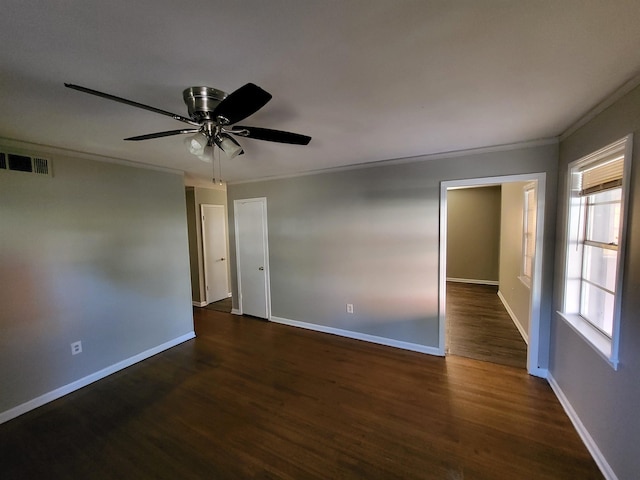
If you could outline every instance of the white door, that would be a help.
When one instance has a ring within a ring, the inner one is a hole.
[[[208,205],[202,204],[201,211],[202,233],[206,303],[208,304],[228,297],[229,293],[227,258],[227,250],[225,220],[225,209],[223,205]]]
[[[269,288],[267,236],[267,217],[266,198],[257,198],[255,199],[235,200],[234,205],[237,263],[239,300],[240,313],[267,319],[269,318]]]

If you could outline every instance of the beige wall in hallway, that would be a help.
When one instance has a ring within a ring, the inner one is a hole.
[[[481,282],[497,282],[499,277],[501,186],[497,186],[457,189],[447,191],[447,208],[448,212],[447,227],[447,278],[470,280]]]
[[[523,230],[524,188],[529,182],[515,182],[502,184],[500,247],[499,290],[506,307],[510,310],[511,315],[516,317],[515,322],[519,324],[521,332],[528,332],[530,311],[530,288],[524,284],[521,277]]]

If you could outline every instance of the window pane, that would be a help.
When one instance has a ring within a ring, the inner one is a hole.
[[[529,187],[525,187],[524,194],[524,206],[523,229],[523,254],[522,275],[530,279],[532,277],[533,263],[533,258],[535,251],[535,223],[536,219],[535,188]]]
[[[618,240],[620,213],[621,189],[615,189],[588,196],[587,221],[586,239],[607,244],[618,244]]]
[[[612,335],[613,314],[614,306],[614,295],[583,281],[582,285],[581,306],[580,314],[589,321],[609,336]]]
[[[532,270],[533,258],[530,256],[525,256],[523,270],[523,275],[526,277],[531,278],[532,276]]]
[[[617,266],[617,251],[586,245],[584,247],[583,272],[583,277],[591,282],[611,291],[615,292]]]

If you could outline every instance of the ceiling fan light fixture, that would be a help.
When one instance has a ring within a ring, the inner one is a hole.
[[[229,135],[224,133],[220,133],[214,137],[214,141],[217,146],[231,159],[235,157],[244,153],[242,148],[238,142]]]
[[[205,135],[201,133],[197,133],[184,139],[190,153],[199,157],[203,156],[205,152],[205,148],[208,144],[208,140]]]
[[[213,163],[213,151],[214,147],[212,146],[206,145],[203,152],[201,155],[197,155],[200,160],[206,163]]]

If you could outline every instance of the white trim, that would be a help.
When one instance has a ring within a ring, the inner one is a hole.
[[[640,85],[640,74],[637,74],[622,85],[582,116],[569,127],[559,136],[559,140],[563,141],[578,130],[580,128],[592,120],[601,113],[634,89]]]
[[[332,334],[340,336],[369,342],[397,348],[433,355],[441,356],[440,351],[437,347],[433,347],[376,336],[353,331],[345,330],[331,327],[272,316],[270,319],[272,322],[324,333]]]
[[[261,177],[246,180],[228,181],[226,185],[235,185],[307,176],[314,175],[372,168],[383,166],[392,166],[434,160],[444,159],[506,151],[529,148],[534,148],[540,146],[559,144],[558,137],[552,137],[528,141],[506,144],[451,151],[401,158],[374,161],[348,165],[339,166],[294,173]]]
[[[22,404],[0,413],[0,424],[4,423],[12,419],[77,390],[137,363],[191,339],[195,338],[195,332],[193,331],[140,353],[122,361],[98,371],[66,385],[28,401]]]
[[[530,278],[523,275],[519,275],[517,278],[522,284],[522,285],[528,289],[532,288],[531,287],[531,282]]]
[[[438,301],[439,333],[439,353],[445,356],[446,348],[446,290],[447,270],[446,266],[447,254],[448,211],[447,206],[447,187],[444,182],[441,182],[440,201],[440,211],[439,216],[440,220],[439,243],[440,258],[439,259],[439,286]]]
[[[222,209],[223,216],[222,227],[224,238],[224,252],[225,258],[229,258],[229,252],[227,246],[228,235],[226,231],[227,227],[227,210],[225,205],[221,204],[210,204],[200,203],[200,220],[199,224],[201,236],[202,266],[203,275],[202,280],[204,284],[204,295],[206,299],[206,304],[214,302],[210,300],[209,282],[208,275],[208,261],[207,253],[209,249],[207,247],[208,243],[207,240],[205,224],[205,211],[213,211]],[[229,287],[229,272],[228,267],[225,263],[225,276],[227,283],[227,290]]]
[[[595,151],[569,163],[567,167],[566,196],[566,216],[562,240],[564,259],[563,263],[561,299],[562,312],[557,312],[565,322],[599,354],[603,357],[613,369],[617,370],[619,359],[620,329],[621,318],[622,292],[624,277],[624,266],[628,239],[627,231],[630,220],[629,216],[631,171],[633,160],[632,155],[633,139],[634,135],[631,133]],[[613,318],[612,334],[610,339],[606,339],[579,315],[579,308],[575,305],[569,305],[569,300],[574,299],[577,295],[568,295],[568,271],[576,265],[581,268],[582,260],[572,259],[568,244],[576,237],[572,233],[571,225],[575,214],[575,208],[572,204],[572,172],[582,166],[597,162],[608,153],[614,151],[624,144],[624,162],[622,184],[622,195],[620,207],[620,218],[615,300]]]
[[[207,301],[203,302],[192,301],[192,305],[199,308],[204,307],[207,305]]]
[[[238,210],[237,206],[242,203],[255,202],[261,203],[264,225],[263,237],[264,253],[264,264],[266,283],[265,288],[266,304],[266,310],[267,320],[271,319],[271,296],[269,256],[268,243],[268,220],[267,197],[256,197],[254,198],[235,199],[233,203],[234,207],[234,230],[236,255],[236,271],[238,298],[238,315],[243,315],[242,302],[241,263],[240,253],[240,238],[238,224]]]
[[[527,333],[506,300],[501,291],[498,291],[497,294],[502,303],[510,317],[525,342],[528,345],[529,342]]]
[[[441,356],[445,354],[446,338],[446,265],[447,247],[447,189],[455,187],[471,187],[479,185],[492,185],[505,183],[537,181],[537,193],[536,204],[537,208],[536,235],[536,243],[530,301],[530,315],[527,356],[527,370],[529,374],[543,378],[546,373],[546,368],[539,366],[540,356],[540,338],[541,318],[540,307],[542,295],[542,262],[544,242],[544,238],[546,183],[546,172],[490,177],[472,178],[440,182],[440,220],[439,243],[440,256],[439,261],[439,348]]]
[[[462,283],[473,284],[487,285],[498,286],[500,281],[490,280],[468,279],[463,278],[447,277],[446,280],[448,282]]]
[[[239,203],[239,200],[234,200],[233,204],[234,226],[235,247],[236,267],[236,277],[238,297],[238,309],[232,309],[232,314],[243,315],[242,308],[242,295],[241,272],[241,261],[239,253],[240,249],[239,245],[238,226],[238,211],[237,207]]]
[[[580,437],[604,476],[608,480],[618,480],[618,478],[606,459],[575,411],[559,385],[551,373],[548,372],[547,379],[552,389]]]

